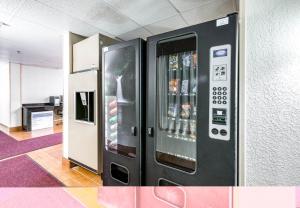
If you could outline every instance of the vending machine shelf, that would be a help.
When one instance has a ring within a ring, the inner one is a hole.
[[[175,139],[182,140],[189,142],[196,142],[196,138],[191,137],[193,136],[186,137],[188,136],[184,136],[174,135],[168,134],[167,137]]]

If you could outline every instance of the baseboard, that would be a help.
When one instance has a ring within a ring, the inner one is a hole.
[[[1,127],[9,129],[10,128],[6,125],[1,123],[0,124]]]
[[[82,164],[82,163],[75,160],[71,158],[68,158],[71,163],[75,163],[76,165],[81,166],[81,167],[86,169],[96,174],[99,174],[98,171],[86,165]]]
[[[22,131],[22,129],[23,131],[22,126],[18,126],[16,127],[11,127],[9,128],[9,132],[15,132]]]
[[[58,120],[54,120],[54,125],[62,125],[63,124],[63,120],[61,119],[56,119]]]

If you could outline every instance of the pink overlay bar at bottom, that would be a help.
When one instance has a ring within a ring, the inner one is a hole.
[[[225,187],[100,187],[98,194],[98,200],[100,204],[107,208],[154,208],[227,208],[296,208],[295,196],[296,196],[294,187]],[[299,203],[299,190],[297,190],[297,196],[298,200],[297,205],[300,208]]]
[[[99,199],[99,203],[104,206],[108,208],[112,207],[133,208],[137,208],[141,207],[146,208],[172,208],[176,207],[181,208],[195,207],[200,208],[232,208],[232,187],[101,187],[98,193]]]
[[[300,208],[300,189],[295,189],[295,187],[205,187],[100,187],[98,193],[98,202],[100,207],[109,208],[199,208],[286,208]],[[86,207],[81,203],[81,199],[69,194],[64,188],[0,188],[0,208],[14,208],[19,207],[34,208],[38,207],[49,208],[81,208]],[[96,198],[91,200],[96,200]]]
[[[296,207],[299,208],[300,208],[300,187],[296,188]]]
[[[81,204],[81,203],[62,188],[0,188],[0,207],[3,208],[43,208],[84,208],[85,206]]]

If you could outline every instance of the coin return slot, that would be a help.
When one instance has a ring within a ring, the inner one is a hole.
[[[178,184],[176,184],[167,180],[163,179],[159,179],[158,184],[159,182],[159,186],[178,186]]]
[[[111,170],[111,174],[112,178],[113,178],[123,183],[128,184],[129,180],[129,174],[128,170],[124,167],[121,166],[114,163],[112,163],[110,168]]]

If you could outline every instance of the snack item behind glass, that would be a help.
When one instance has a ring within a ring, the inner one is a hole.
[[[183,69],[189,70],[191,66],[192,59],[192,55],[191,52],[184,52],[182,56],[182,63]]]
[[[195,119],[197,115],[197,107],[194,105],[192,108],[192,115]]]
[[[180,135],[181,129],[181,121],[177,120],[176,123],[175,135],[176,133],[178,137],[179,133]]]
[[[196,139],[196,120],[195,122],[191,122],[190,125],[191,138]]]
[[[111,96],[113,97],[111,99],[108,95],[108,98],[110,98],[109,105],[108,103],[109,108],[113,108],[117,106],[117,101],[115,96]]]
[[[185,103],[181,105],[181,110],[180,114],[181,118],[185,119],[189,119],[191,114],[191,105],[189,103]]]
[[[194,78],[191,82],[191,85],[192,93],[197,93],[197,82]]]
[[[190,126],[188,121],[183,121],[182,124],[182,129],[181,127],[182,135],[184,135],[190,134]]]
[[[197,54],[194,50],[192,57],[193,57],[192,60],[192,68],[195,69],[196,69],[197,65]]]
[[[171,54],[169,57],[169,69],[172,70],[177,70],[178,68],[178,54]]]
[[[173,93],[177,93],[179,88],[179,81],[181,80],[177,79],[173,79],[169,81],[169,91]]]
[[[183,80],[182,82],[181,89],[181,93],[184,94],[188,94],[189,80]]]
[[[109,111],[109,115],[112,116],[116,114],[117,112],[117,107],[114,108]]]
[[[174,133],[175,131],[175,121],[173,120],[169,120],[169,125],[168,130],[170,133]]]
[[[169,103],[168,116],[171,117],[176,117],[178,113],[178,105],[176,104],[171,103],[170,105]]]

